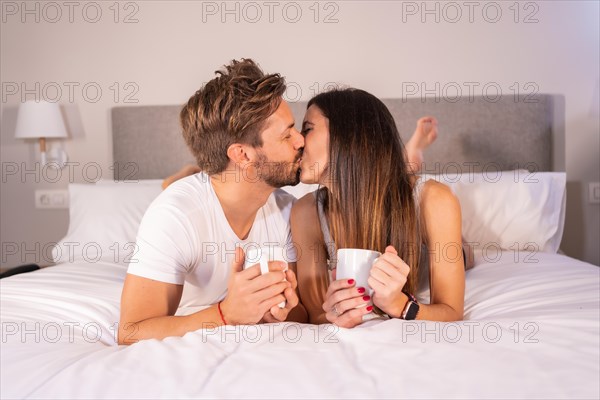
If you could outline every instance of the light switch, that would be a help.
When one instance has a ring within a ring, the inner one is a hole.
[[[588,194],[589,198],[589,203],[592,204],[600,204],[600,182],[590,182],[589,185],[589,190]]]
[[[68,202],[69,198],[69,194],[68,190],[35,190],[35,207],[42,209],[64,209],[69,207]]]

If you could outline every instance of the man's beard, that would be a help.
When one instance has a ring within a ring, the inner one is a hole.
[[[258,160],[255,164],[255,167],[259,175],[260,179],[269,185],[278,188],[289,185],[294,186],[298,184],[300,180],[300,169],[297,163],[303,152],[298,153],[293,162],[281,161],[277,162],[269,161],[267,157],[262,153],[258,152]]]

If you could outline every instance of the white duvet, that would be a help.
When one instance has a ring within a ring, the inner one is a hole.
[[[536,254],[527,261],[523,253],[504,252],[497,262],[481,262],[466,274],[465,320],[459,323],[409,322],[400,320],[370,321],[352,330],[339,329],[331,325],[319,326],[289,323],[198,330],[183,337],[144,341],[130,346],[117,346],[114,339],[125,267],[112,264],[65,264],[0,280],[2,339],[0,357],[1,398],[170,398],[174,397],[277,398],[322,397],[366,398],[600,398],[600,271],[598,267],[556,254]]]

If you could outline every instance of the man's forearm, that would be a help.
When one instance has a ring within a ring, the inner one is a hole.
[[[186,316],[166,316],[151,318],[142,321],[136,322],[121,321],[119,327],[118,343],[128,345],[147,339],[162,339],[172,336],[182,336],[189,332],[206,328],[212,328],[223,325],[221,318],[216,305],[213,305],[208,308]]]

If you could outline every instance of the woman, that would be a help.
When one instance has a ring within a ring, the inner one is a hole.
[[[379,99],[362,90],[345,89],[321,93],[309,101],[302,132],[305,137],[305,145],[301,163],[301,181],[305,183],[319,183],[323,188],[305,196],[294,204],[291,217],[292,235],[300,251],[297,266],[300,298],[307,310],[312,323],[330,323],[349,328],[361,324],[364,316],[378,309],[392,318],[423,319],[442,321],[462,320],[464,304],[464,263],[462,251],[460,204],[448,187],[432,180],[424,182],[414,175],[406,160],[406,152],[390,112]],[[368,282],[374,293],[372,298],[365,294],[366,288],[356,287],[354,280],[329,280],[328,260],[335,260],[335,248],[360,248],[380,251],[382,255],[373,265]],[[426,254],[430,259],[430,304],[418,304],[414,298]]]

